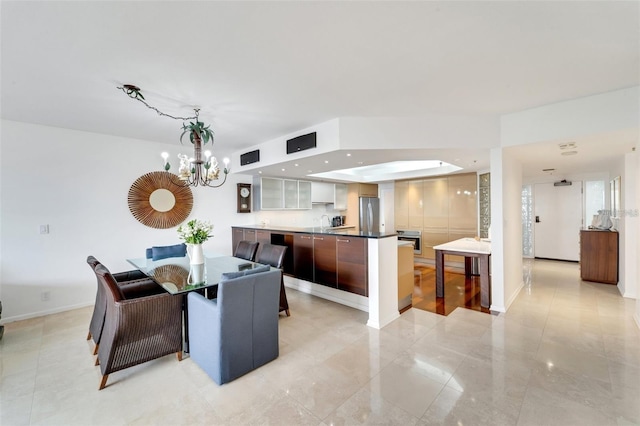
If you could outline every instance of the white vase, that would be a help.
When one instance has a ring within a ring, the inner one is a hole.
[[[205,275],[204,268],[205,268],[204,264],[191,264],[190,267],[189,274],[187,280],[187,285],[194,285],[203,284],[205,281]]]
[[[203,251],[202,244],[187,244],[187,253],[189,257],[191,265],[199,265],[205,263]]]

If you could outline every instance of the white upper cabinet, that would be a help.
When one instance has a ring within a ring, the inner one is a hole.
[[[334,202],[334,185],[330,183],[322,182],[311,182],[311,187],[312,203],[320,203],[329,204]]]
[[[337,183],[333,185],[334,189],[333,197],[334,209],[337,210],[347,210],[348,188],[347,184]]]

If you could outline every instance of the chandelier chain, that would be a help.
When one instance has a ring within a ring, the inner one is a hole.
[[[140,102],[150,109],[156,112],[158,115],[168,117],[177,120],[187,121],[190,120],[198,120],[199,109],[195,109],[196,115],[191,117],[183,117],[175,116],[165,113],[161,111],[157,108],[148,104],[144,99],[144,98],[137,87],[129,85],[117,87],[117,88],[123,91],[129,97]]]

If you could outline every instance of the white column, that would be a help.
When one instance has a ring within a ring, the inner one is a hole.
[[[373,328],[380,329],[399,317],[398,306],[398,277],[397,236],[385,238],[368,238],[368,257],[369,317],[367,325]]]

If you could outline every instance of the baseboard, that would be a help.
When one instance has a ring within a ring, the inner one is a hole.
[[[640,317],[638,313],[635,313],[633,316],[635,322],[638,328],[640,329]]]
[[[1,322],[3,324],[34,318],[68,311],[72,310],[86,307],[94,305],[94,302],[90,302],[88,303],[82,303],[74,305],[69,305],[64,307],[60,307],[44,311],[34,312],[27,314],[9,317],[4,318]]]
[[[284,278],[285,287],[291,288],[305,293],[360,310],[365,312],[369,312],[369,301],[367,297],[339,290],[313,283],[297,278],[286,276]]]

